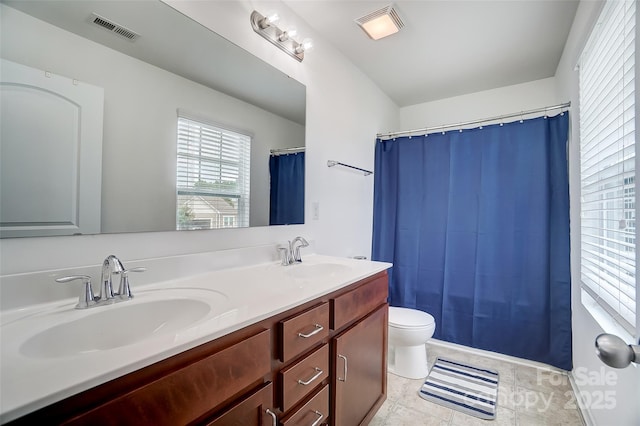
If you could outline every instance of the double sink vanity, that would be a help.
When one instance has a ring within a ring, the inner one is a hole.
[[[78,299],[27,302],[26,296],[11,306],[3,301],[1,328],[1,423],[22,424],[121,424],[298,425],[366,425],[386,398],[387,296],[387,269],[391,264],[307,254],[302,261],[285,266],[273,259],[239,267],[245,254],[231,251],[134,262],[128,267],[147,267],[147,273],[130,276],[132,300],[75,310]],[[43,272],[53,287],[69,285],[53,282],[75,270]],[[214,257],[226,258],[215,263]]]

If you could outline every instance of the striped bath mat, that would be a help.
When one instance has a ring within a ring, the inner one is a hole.
[[[468,364],[444,359],[438,356],[418,394],[424,399],[462,412],[482,419],[491,420],[495,419],[498,384],[498,371],[475,367]]]

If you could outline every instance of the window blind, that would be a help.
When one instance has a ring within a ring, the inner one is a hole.
[[[587,43],[580,62],[579,82],[580,90],[580,151],[581,173],[581,286],[622,325],[633,334],[636,322],[636,255],[635,190],[635,1],[608,1],[604,6],[597,24]]]
[[[246,135],[221,128],[185,117],[178,117],[177,146],[177,229],[206,229],[228,227],[249,227],[250,157],[251,137]]]

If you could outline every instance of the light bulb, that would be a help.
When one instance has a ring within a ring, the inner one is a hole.
[[[282,42],[294,37],[297,35],[297,30],[295,29],[291,29],[283,32],[282,32],[278,38],[278,40]]]
[[[305,51],[311,50],[313,46],[313,42],[312,39],[308,38],[303,40],[302,45]]]
[[[259,25],[261,29],[264,29],[272,25],[279,20],[279,16],[277,13],[273,13],[266,16],[260,21]]]
[[[308,39],[304,39],[297,47],[296,46],[295,53],[299,54],[305,52],[309,50],[313,47],[313,43],[312,40],[307,38]]]

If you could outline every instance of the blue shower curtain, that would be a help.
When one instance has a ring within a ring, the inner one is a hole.
[[[270,180],[270,214],[269,225],[300,224],[304,223],[305,153],[300,152],[291,154],[275,155],[270,156],[269,162]]]
[[[436,318],[435,338],[464,345],[546,363],[567,370],[572,369],[569,234],[569,200],[567,166],[568,112],[554,117],[544,117],[481,128],[375,142],[374,223],[372,259],[393,262],[390,278],[390,305],[425,310]]]

